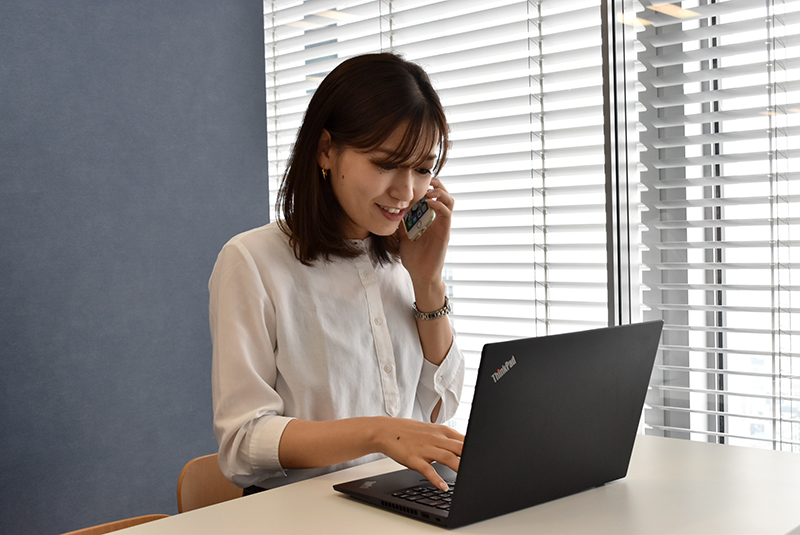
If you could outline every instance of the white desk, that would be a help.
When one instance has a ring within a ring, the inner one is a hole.
[[[454,531],[473,534],[562,533],[661,534],[785,534],[800,526],[800,455],[786,453],[641,436],[637,440],[628,476],[603,487],[461,528]],[[125,535],[293,533],[312,534],[381,534],[448,533],[444,529],[357,502],[334,491],[332,484],[395,469],[400,466],[387,459],[326,475],[255,495],[182,514],[122,531]]]

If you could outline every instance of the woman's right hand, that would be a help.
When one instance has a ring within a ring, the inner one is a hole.
[[[464,439],[464,435],[454,429],[444,425],[428,423],[411,419],[380,417],[376,436],[377,442],[376,446],[378,451],[409,468],[419,472],[438,488],[447,491],[448,485],[435,470],[431,463],[436,462],[447,466],[457,472],[459,468]]]
[[[279,460],[282,468],[312,468],[332,465],[348,461],[373,453],[381,453],[406,466],[419,472],[438,488],[446,490],[447,484],[430,464],[436,461],[458,471],[464,440],[464,435],[449,427],[410,419],[379,416],[326,421],[313,421],[294,419],[288,422],[280,439]]]

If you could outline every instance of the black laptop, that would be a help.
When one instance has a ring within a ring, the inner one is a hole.
[[[458,475],[443,465],[434,466],[452,488],[446,493],[436,489],[416,471],[407,469],[336,485],[334,489],[360,500],[421,520],[449,528],[462,526],[604,485],[626,475],[663,325],[661,320],[649,322],[564,334],[488,344],[484,346]]]

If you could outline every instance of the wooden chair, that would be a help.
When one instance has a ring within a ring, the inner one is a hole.
[[[211,454],[193,459],[185,465],[178,480],[177,493],[178,511],[181,513],[237,498],[242,497],[244,491],[226,479],[219,467],[217,454]]]
[[[169,517],[169,515],[163,514],[153,514],[114,521],[65,533],[64,535],[101,535],[105,534],[126,528],[135,526],[156,520]]]

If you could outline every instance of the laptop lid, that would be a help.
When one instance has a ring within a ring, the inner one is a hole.
[[[626,475],[663,324],[658,321],[484,345],[458,476],[448,513],[397,499],[394,492],[420,483],[420,474],[407,470],[338,485],[333,488],[355,497],[416,518],[453,528],[497,516],[599,486]],[[392,478],[402,479],[394,485]]]

